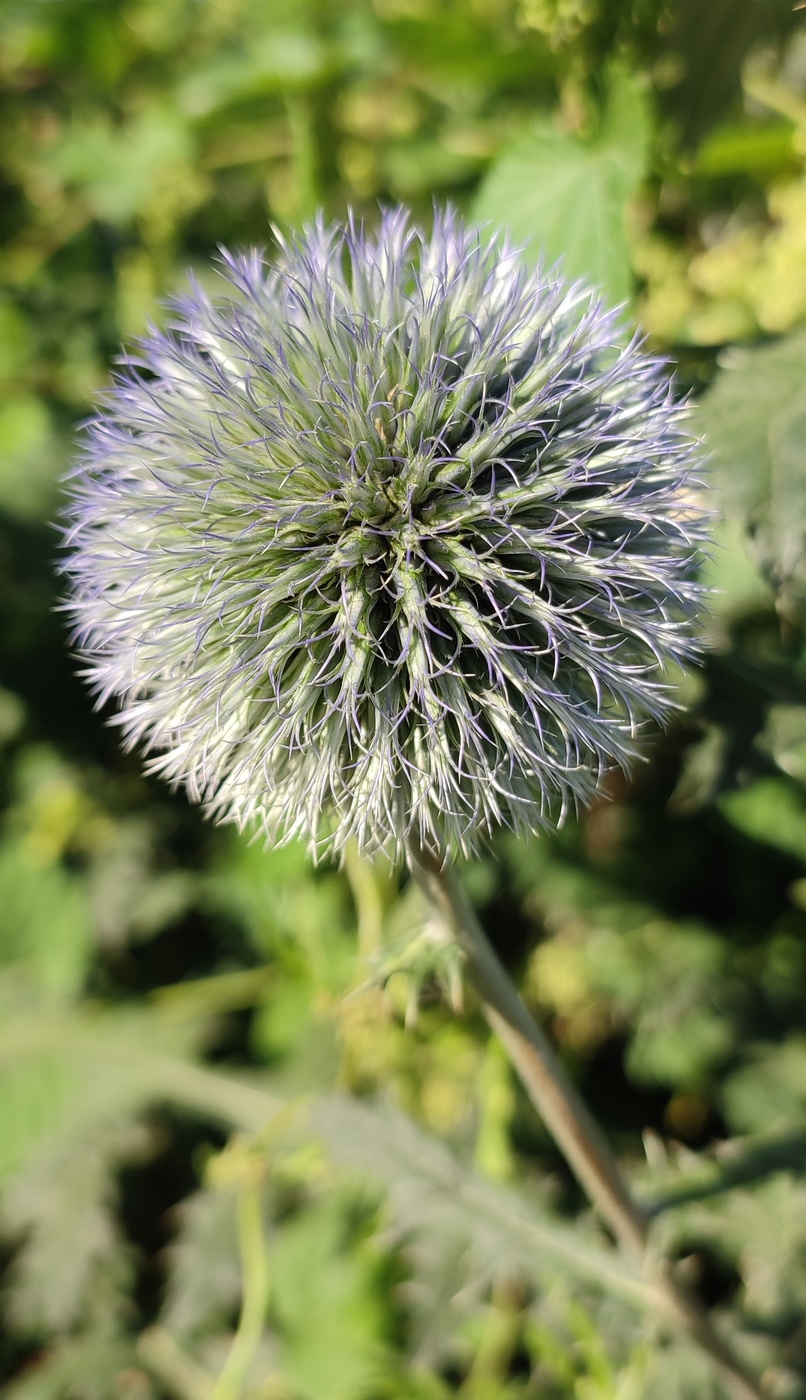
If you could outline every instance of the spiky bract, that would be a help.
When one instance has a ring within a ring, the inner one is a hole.
[[[93,424],[74,480],[69,562],[75,632],[99,697],[118,696],[124,738],[155,753],[150,767],[185,787],[221,818],[262,825],[273,840],[302,833],[314,850],[340,850],[351,836],[362,848],[400,851],[409,837],[464,851],[500,822],[531,829],[558,820],[569,804],[590,799],[607,768],[629,763],[641,721],[664,718],[671,704],[662,669],[691,652],[698,595],[692,568],[705,527],[688,477],[694,452],[662,366],[628,343],[589,291],[527,267],[507,245],[468,229],[450,212],[426,236],[399,210],[384,215],[378,233],[317,223],[283,248],[273,266],[256,254],[226,259],[220,296],[192,289],[168,334],[152,333],[109,392]]]

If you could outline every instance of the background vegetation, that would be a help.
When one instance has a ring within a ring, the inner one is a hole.
[[[0,1202],[2,1241],[0,1373],[8,1400],[515,1400],[703,1400],[721,1393],[697,1356],[652,1321],[638,1279],[617,1261],[450,967],[435,963],[416,894],[385,871],[312,869],[296,848],[274,853],[203,824],[197,811],[143,775],[91,708],[65,643],[55,565],[60,482],[83,419],[123,339],[136,336],[191,269],[206,280],[218,246],[272,245],[271,225],[293,226],[321,205],[330,215],[404,199],[426,220],[435,199],[510,228],[623,300],[693,394],[710,450],[720,544],[707,568],[715,591],[705,667],[682,682],[680,720],[650,744],[643,769],[552,840],[500,842],[464,875],[485,923],[655,1212],[657,1233],[776,1397],[806,1392],[806,30],[787,0],[169,0],[2,0],[0,8]]]

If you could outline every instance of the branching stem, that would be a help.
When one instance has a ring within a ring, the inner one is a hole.
[[[469,976],[479,996],[489,1024],[501,1040],[532,1101],[589,1198],[621,1248],[637,1260],[667,1313],[705,1350],[738,1400],[767,1400],[765,1392],[715,1330],[701,1306],[681,1285],[668,1262],[656,1254],[650,1243],[647,1219],[633,1198],[616,1159],[601,1130],[564,1071],[549,1042],[527,1008],[484,933],[452,869],[434,853],[418,848],[410,850],[411,869],[449,935],[460,946]]]

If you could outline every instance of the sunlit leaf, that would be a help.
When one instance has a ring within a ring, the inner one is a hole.
[[[386,1317],[383,1295],[379,1287],[379,1260],[351,1245],[340,1199],[331,1197],[304,1211],[277,1231],[272,1240],[270,1258],[276,1310],[280,1327],[282,1369],[291,1377],[295,1389],[308,1400],[347,1400],[372,1393],[384,1369]]]
[[[23,844],[6,841],[0,848],[0,965],[26,964],[46,988],[72,990],[79,984],[86,969],[92,946],[92,930],[86,889],[82,882],[61,865],[37,860]]]
[[[771,777],[756,781],[747,787],[724,794],[719,800],[719,806],[730,822],[747,835],[796,857],[806,863],[806,798],[794,784],[782,778]]]
[[[50,169],[67,185],[81,191],[97,217],[114,222],[126,222],[157,192],[160,179],[169,178],[192,157],[191,132],[179,115],[167,107],[151,106],[128,127],[123,129],[99,120],[88,123],[76,122],[50,153]]]
[[[712,454],[713,479],[724,513],[741,521],[760,565],[780,590],[787,605],[800,604],[806,595],[806,335],[799,333],[769,345],[751,349],[733,349],[725,355],[722,369],[698,411],[697,423]]]
[[[62,450],[55,437],[50,415],[41,399],[32,395],[23,395],[0,404],[0,510],[25,519],[40,519],[54,506],[58,480],[63,462]]]
[[[648,128],[644,97],[634,81],[623,76],[614,80],[600,131],[588,142],[544,124],[499,158],[484,182],[472,210],[476,221],[506,228],[516,241],[528,243],[531,253],[550,265],[561,259],[564,274],[593,284],[612,304],[626,301],[631,293],[630,249],[625,220],[627,207],[644,174]]]
[[[290,88],[305,87],[322,76],[328,60],[327,49],[309,29],[282,29],[266,32],[246,46],[242,53],[221,54],[185,79],[180,89],[180,101],[184,110],[194,117],[204,116],[237,100]]]

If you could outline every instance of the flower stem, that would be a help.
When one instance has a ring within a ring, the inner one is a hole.
[[[263,1233],[260,1187],[258,1183],[247,1183],[240,1189],[237,1202],[237,1226],[243,1278],[243,1296],[241,1313],[236,1333],[224,1367],[212,1389],[211,1400],[240,1400],[248,1372],[260,1344],[268,1300],[269,1283],[267,1258]]]
[[[613,1234],[620,1248],[637,1259],[663,1304],[664,1310],[695,1340],[709,1356],[738,1400],[767,1400],[764,1391],[714,1329],[706,1313],[675,1277],[670,1264],[655,1253],[650,1243],[647,1219],[634,1199],[614,1155],[598,1125],[564,1071],[550,1043],[530,1013],[486,937],[452,869],[433,852],[418,848],[410,850],[411,872],[463,954],[468,974],[479,996],[488,1022],[501,1040],[527,1092],[592,1204]]]

